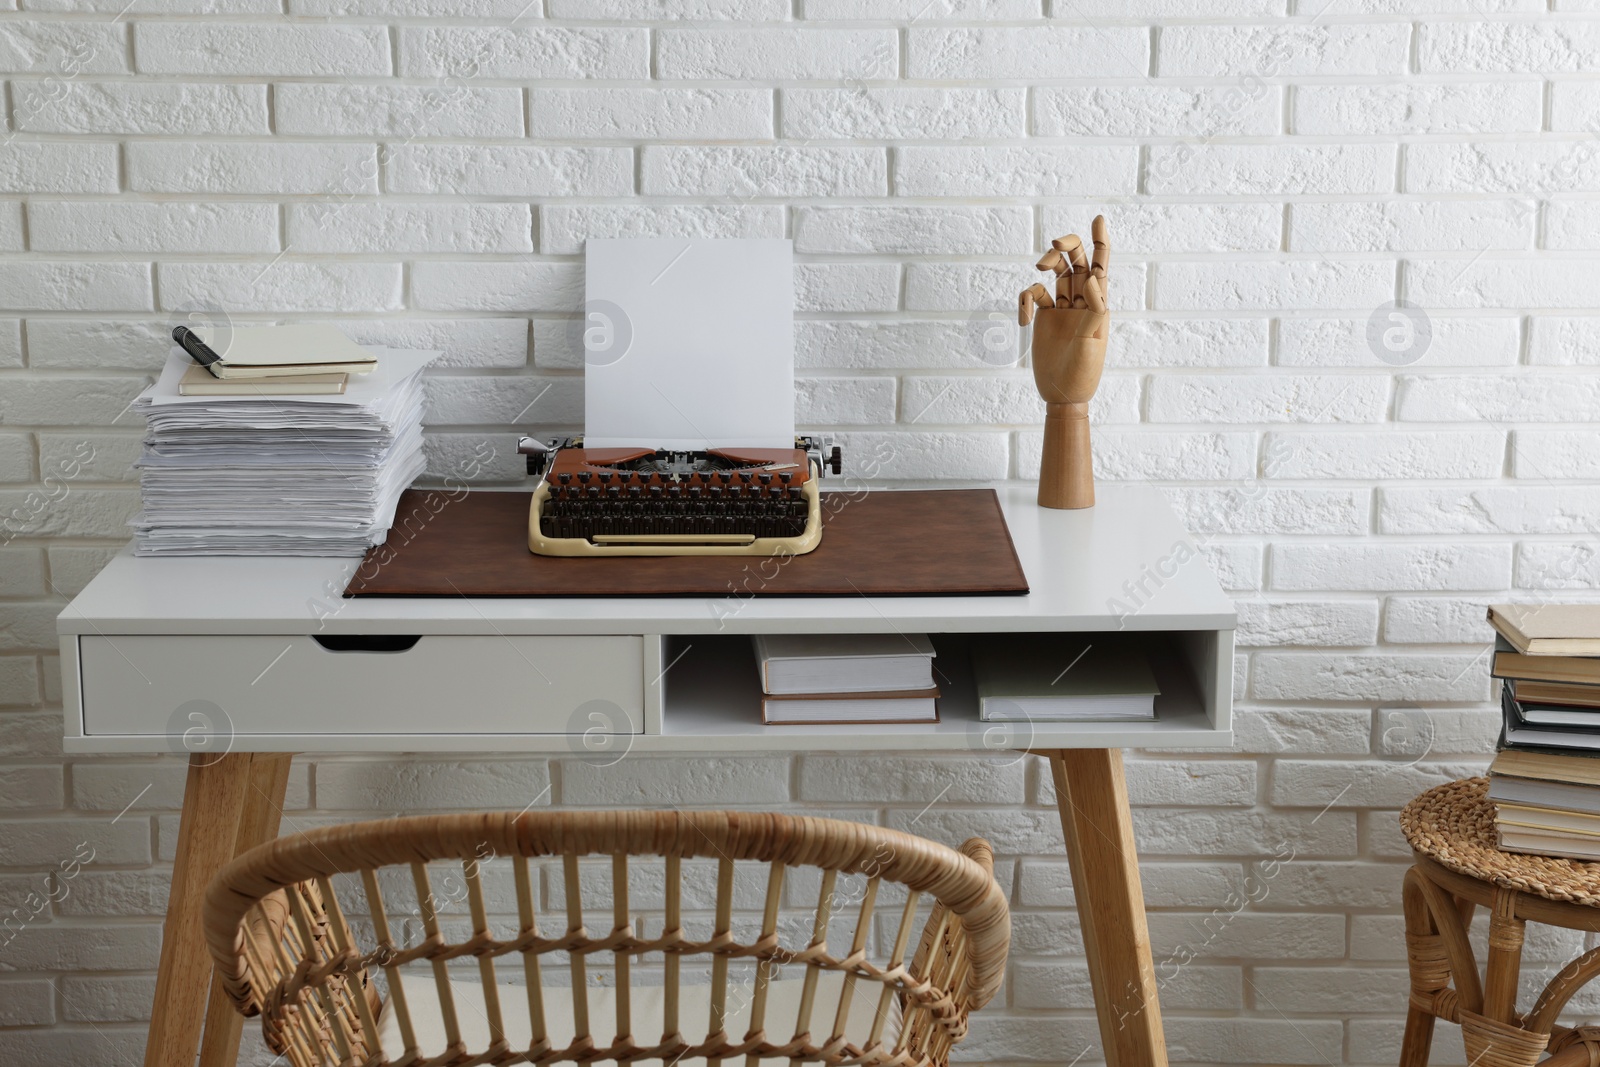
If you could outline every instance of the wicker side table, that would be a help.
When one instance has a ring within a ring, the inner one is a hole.
[[[1600,1028],[1568,1028],[1555,1024],[1559,1012],[1582,986],[1600,973],[1600,949],[1592,949],[1573,960],[1550,981],[1527,1013],[1519,1013],[1515,1006],[1525,925],[1529,921],[1584,931],[1600,931],[1600,864],[1499,851],[1496,845],[1493,806],[1487,797],[1487,778],[1451,782],[1420,794],[1401,811],[1400,824],[1414,852],[1414,863],[1405,876],[1403,896],[1411,990],[1400,1067],[1427,1067],[1435,1019],[1442,1018],[1461,1025],[1468,1062],[1478,1067],[1532,1067],[1547,1052],[1546,1067],[1593,1067],[1600,1064]],[[1490,909],[1488,956],[1481,981],[1466,930],[1476,905]]]

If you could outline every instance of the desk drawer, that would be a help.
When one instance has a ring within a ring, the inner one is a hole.
[[[643,732],[644,642],[640,636],[424,636],[405,648],[410,639],[344,639],[285,636],[84,635],[80,639],[84,731],[88,736],[183,734],[194,710],[213,720],[217,713],[193,700],[216,705],[234,734],[447,734],[580,733],[603,721],[618,732]]]

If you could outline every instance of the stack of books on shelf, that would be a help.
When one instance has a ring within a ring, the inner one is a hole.
[[[1145,647],[1123,635],[1010,634],[987,636],[974,644],[972,659],[981,721],[999,722],[1151,721],[1156,718],[1155,699],[1160,693]]]
[[[422,450],[423,367],[440,353],[374,349],[364,350],[373,368],[350,378],[342,391],[274,393],[269,378],[257,381],[248,395],[184,395],[179,382],[197,366],[187,354],[173,352],[158,382],[134,401],[133,410],[147,420],[147,432],[139,461],[143,510],[133,520],[138,555],[265,555],[358,556],[386,539],[400,495],[425,468]]]
[[[1489,620],[1498,633],[1492,674],[1503,681],[1501,697],[1504,724],[1499,751],[1491,764],[1489,796],[1493,802],[1500,848],[1510,851],[1600,861],[1600,605],[1495,605],[1489,609]]]
[[[928,723],[938,722],[937,698],[940,694],[934,678],[934,646],[925,634],[887,634],[881,635],[799,634],[795,635],[757,635],[753,639],[763,692],[762,713],[765,724]]]

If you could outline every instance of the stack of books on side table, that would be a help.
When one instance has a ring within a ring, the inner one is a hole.
[[[251,395],[183,395],[179,382],[195,366],[186,354],[172,353],[158,382],[134,401],[133,410],[147,420],[147,432],[139,461],[143,510],[133,521],[138,555],[282,555],[357,556],[385,540],[401,493],[422,473],[422,369],[440,353],[371,349],[375,369],[352,377],[343,393],[275,394],[265,378]]]
[[[800,634],[796,635],[757,635],[753,639],[763,692],[762,713],[765,724],[929,723],[938,722],[937,699],[940,694],[933,677],[934,647],[925,634]]]
[[[1600,861],[1600,605],[1495,605],[1489,609],[1489,621],[1498,632],[1492,674],[1502,680],[1501,700],[1504,722],[1499,751],[1491,765],[1489,797],[1494,801],[1500,848],[1510,851]]]

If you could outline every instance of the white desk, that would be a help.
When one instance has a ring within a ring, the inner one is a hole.
[[[1234,611],[1157,489],[1102,487],[1097,508],[1074,512],[1037,509],[1032,487],[1008,486],[999,493],[1032,592],[1025,596],[850,598],[340,599],[356,560],[117,557],[60,615],[67,751],[192,753],[146,1065],[189,1067],[207,1016],[202,1064],[233,1063],[239,1022],[218,998],[205,1010],[209,965],[199,933],[200,897],[213,872],[235,852],[274,835],[292,752],[523,751],[532,753],[761,751],[776,752],[1028,749],[1051,758],[1108,1063],[1166,1063],[1121,762],[1121,747],[1229,745]],[[1157,648],[1162,693],[1156,722],[983,727],[959,656],[947,656],[951,683],[936,726],[768,727],[761,725],[747,635],[762,632],[927,632],[948,652],[976,632],[1118,632],[1145,633]],[[366,650],[374,638],[409,646],[401,651]]]

